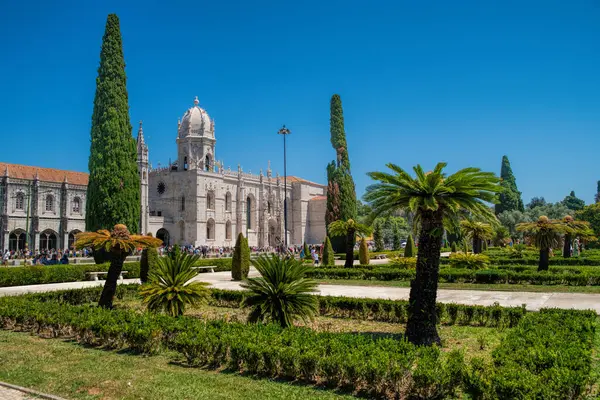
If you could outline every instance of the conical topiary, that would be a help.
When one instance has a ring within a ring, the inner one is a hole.
[[[233,254],[232,261],[232,279],[238,281],[242,280],[247,278],[249,270],[250,256],[250,251],[246,239],[241,232],[237,238]]]
[[[359,250],[359,261],[361,265],[368,265],[370,261],[369,256],[369,252],[366,240],[362,239],[360,243]]]
[[[310,260],[312,259],[311,254],[309,247],[305,241],[303,245],[304,254],[304,258],[308,260]]]
[[[325,237],[323,252],[323,265],[326,266],[333,266],[335,265],[335,261],[334,252],[331,242],[328,236]]]
[[[248,242],[248,239],[245,237],[243,237],[242,256],[241,263],[241,267],[242,279],[248,279],[250,265],[251,253]]]
[[[416,255],[416,249],[414,241],[412,235],[409,235],[407,241],[404,253],[404,257],[415,257]]]
[[[457,251],[457,247],[456,242],[452,242],[451,245],[451,251],[452,253],[456,253]]]

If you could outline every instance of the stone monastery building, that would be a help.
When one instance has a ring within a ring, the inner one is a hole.
[[[239,164],[236,170],[225,169],[222,162],[216,162],[214,122],[195,98],[193,107],[186,111],[178,124],[177,139],[177,160],[168,166],[152,169],[141,123],[137,139],[137,160],[141,182],[141,209],[140,232],[150,232],[167,244],[222,246],[233,246],[239,232],[248,238],[250,246],[266,247],[281,244],[284,240],[284,202],[287,198],[288,244],[321,243],[325,236],[326,186],[288,175],[285,189],[283,176],[273,175],[269,165],[264,175],[262,171],[257,175],[243,172]],[[85,203],[88,174],[76,172],[0,163],[0,248],[13,250],[24,249],[27,231],[30,235],[29,246],[38,249],[67,248],[72,244],[75,234],[85,229]]]

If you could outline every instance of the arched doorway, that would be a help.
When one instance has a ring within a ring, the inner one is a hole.
[[[82,231],[79,230],[74,230],[70,232],[68,236],[68,248],[70,249],[72,248],[75,241],[75,235],[76,235]]]
[[[24,250],[26,245],[26,234],[24,230],[19,229],[14,231],[9,234],[9,250],[11,251],[15,251]]]
[[[166,229],[162,228],[158,230],[156,236],[157,238],[163,241],[163,245],[167,247],[168,246],[170,245],[170,237],[169,233]]]
[[[280,241],[278,225],[276,219],[273,218],[268,220],[268,242],[270,247],[275,247],[277,246],[279,241]]]
[[[40,233],[40,250],[48,250],[57,249],[57,236],[55,232],[51,230],[48,229]]]

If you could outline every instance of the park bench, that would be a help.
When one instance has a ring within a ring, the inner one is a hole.
[[[374,258],[377,259],[387,259],[387,256],[384,254],[378,254],[377,256],[376,254]]]
[[[218,267],[214,266],[199,266],[197,267],[192,267],[192,269],[199,270],[208,270],[212,273],[216,272],[215,271],[214,269]]]
[[[88,274],[90,278],[90,280],[94,281],[98,281],[99,280],[98,277],[100,275],[106,275],[109,273],[106,271],[98,271],[94,272],[87,272],[87,276]],[[119,280],[123,280],[123,274],[125,274],[129,272],[127,271],[121,271],[120,275],[119,276]]]

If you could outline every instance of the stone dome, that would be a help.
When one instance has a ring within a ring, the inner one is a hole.
[[[197,95],[194,101],[194,106],[186,111],[178,125],[178,137],[183,138],[189,136],[205,136],[214,137],[214,121],[211,120],[207,112],[198,105],[199,103]]]

